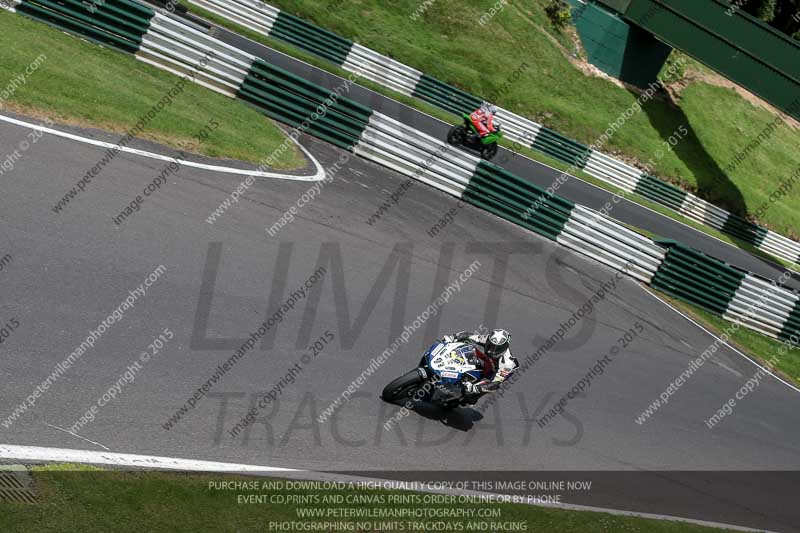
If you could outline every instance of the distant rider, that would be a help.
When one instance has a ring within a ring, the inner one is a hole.
[[[496,329],[486,335],[474,334],[470,335],[465,330],[454,335],[446,335],[442,338],[442,342],[468,342],[475,346],[479,367],[482,371],[482,379],[475,383],[469,382],[465,384],[467,399],[470,403],[475,403],[482,394],[497,390],[505,380],[509,378],[519,366],[518,360],[511,355],[510,348],[510,334],[502,329]]]
[[[499,122],[495,120],[495,115],[497,111],[497,107],[493,104],[484,101],[479,108],[469,115],[472,123],[476,128],[481,138],[482,138],[496,131],[499,127]]]

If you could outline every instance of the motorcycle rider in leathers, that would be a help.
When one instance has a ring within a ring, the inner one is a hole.
[[[475,348],[478,366],[482,371],[482,379],[475,383],[469,382],[465,383],[465,401],[474,404],[484,393],[496,391],[506,379],[510,377],[519,366],[518,360],[511,355],[510,348],[510,335],[506,330],[496,329],[489,334],[470,334],[464,331],[451,335],[446,335],[442,338],[442,342],[470,342]]]
[[[470,118],[472,123],[478,131],[480,137],[482,138],[499,129],[500,123],[495,119],[495,115],[497,112],[497,107],[493,104],[484,101],[479,108],[470,114]]]

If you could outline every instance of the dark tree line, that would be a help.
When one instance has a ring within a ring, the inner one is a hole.
[[[739,4],[744,11],[762,20],[778,30],[799,40],[800,40],[800,0],[747,0],[744,2],[736,2],[733,4]]]

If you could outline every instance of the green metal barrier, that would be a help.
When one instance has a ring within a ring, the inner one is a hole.
[[[93,12],[86,5],[76,0],[24,0],[16,7],[17,11],[29,17],[42,21],[73,33],[81,35],[94,41],[129,53],[134,53],[138,50],[143,35],[147,32],[154,11],[150,8],[129,0],[108,0],[104,3],[93,4]]]
[[[462,196],[464,200],[555,241],[563,229],[575,204],[565,199],[549,193],[533,184],[522,179],[499,167],[485,161],[481,161]]]
[[[241,98],[253,104],[269,116],[295,127],[303,126],[306,131],[337,146],[349,150],[357,143],[368,123],[372,110],[365,106],[347,98],[340,97],[332,92],[284,70],[257,59],[252,65],[237,95]]]
[[[270,31],[270,36],[296,46],[308,52],[315,54],[339,65],[343,64],[352,47],[353,42],[324,29],[298,18],[280,11]]]
[[[680,210],[688,193],[680,189],[658,179],[648,175],[642,175],[635,188],[634,192],[646,198],[676,210]]]
[[[576,166],[581,169],[586,166],[586,162],[590,154],[590,150],[587,146],[566,137],[548,128],[543,126],[534,140],[531,146],[534,150],[540,151],[565,163]]]
[[[468,93],[425,74],[423,74],[414,89],[413,95],[440,108],[455,114],[470,113],[480,107],[482,100]]]
[[[731,214],[726,221],[721,231],[738,238],[757,247],[760,246],[767,234],[768,230],[737,215]]]
[[[656,242],[669,248],[666,257],[653,278],[651,285],[655,288],[696,305],[718,315],[724,314],[745,276],[745,273],[723,262],[671,240],[657,240]]]

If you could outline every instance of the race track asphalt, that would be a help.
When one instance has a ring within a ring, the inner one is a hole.
[[[266,231],[314,184],[308,182],[258,178],[242,198],[211,225],[205,221],[244,177],[184,167],[118,227],[111,220],[163,169],[163,162],[120,153],[60,214],[51,208],[103,155],[103,149],[46,134],[0,177],[0,255],[13,258],[0,270],[0,325],[16,319],[19,325],[0,346],[0,423],[5,418],[160,264],[166,269],[158,281],[11,426],[0,425],[1,443],[115,451],[321,470],[379,471],[400,476],[412,471],[658,471],[663,480],[680,471],[703,471],[692,482],[675,483],[668,495],[609,484],[574,501],[783,530],[798,528],[800,511],[784,500],[794,495],[779,484],[755,483],[757,474],[711,483],[715,471],[797,471],[800,464],[799,394],[770,377],[710,431],[704,422],[757,371],[751,363],[724,346],[643,426],[634,420],[714,339],[627,278],[616,281],[615,271],[424,185],[415,183],[374,225],[365,222],[406,178],[310,137],[300,141],[326,167],[346,160],[331,182],[272,238]],[[414,366],[424,348],[440,333],[498,324],[513,333],[513,351],[521,361],[534,351],[596,293],[614,282],[614,287],[482,417],[473,409],[462,409],[444,419],[439,412],[412,413],[387,432],[382,425],[399,410],[377,398],[384,384]],[[320,265],[328,271],[262,343],[246,354],[168,431],[163,425],[283,300]],[[315,418],[471,263],[478,268],[439,313],[419,326],[408,343],[364,380],[356,395],[327,422]],[[326,330],[335,337],[261,415],[257,423],[233,438],[228,432],[266,391],[270,390]],[[60,430],[74,425],[166,327],[175,335],[76,436]],[[535,422],[629,331],[641,330],[585,392],[543,429]],[[30,132],[23,127],[1,124],[0,145],[7,154]],[[427,233],[444,212],[456,207],[454,221],[433,238]],[[117,137],[101,132],[61,128],[107,141]],[[171,155],[170,149],[141,142],[136,147]]]

